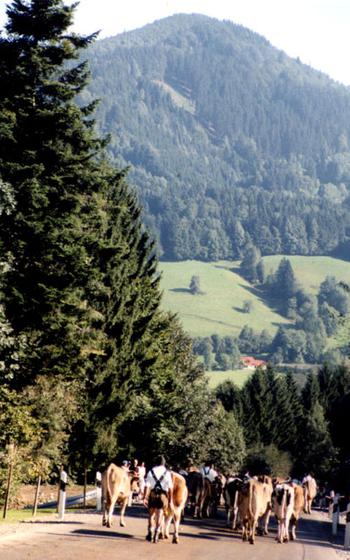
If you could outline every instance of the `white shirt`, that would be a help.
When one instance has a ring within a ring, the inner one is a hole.
[[[139,473],[139,478],[144,478],[146,474],[146,468],[144,466],[140,466],[139,468],[138,475]]]
[[[205,478],[207,478],[210,482],[214,482],[216,478],[218,475],[217,471],[216,471],[213,469],[207,466],[201,468],[201,472]]]
[[[170,471],[166,469],[167,468],[161,465],[152,468],[147,474],[145,482],[145,486],[151,489],[155,488],[156,481],[152,474],[151,470],[159,481],[163,475],[163,477],[160,483],[164,492],[167,492],[168,490],[173,488],[173,483]]]

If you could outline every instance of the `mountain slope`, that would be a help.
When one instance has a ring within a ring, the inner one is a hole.
[[[101,99],[97,117],[101,131],[111,133],[110,155],[118,165],[131,165],[130,179],[136,186],[145,209],[145,220],[159,240],[160,254],[169,259],[198,258],[204,260],[238,257],[247,241],[252,241],[266,254],[327,254],[344,246],[348,240],[350,171],[350,90],[276,49],[265,39],[243,27],[198,15],[175,15],[140,29],[97,42],[89,51],[93,80],[83,99],[85,103],[96,97]]]

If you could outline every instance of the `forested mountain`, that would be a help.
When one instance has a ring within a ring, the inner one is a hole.
[[[88,52],[93,79],[83,96],[84,104],[96,97],[101,99],[97,117],[101,133],[111,133],[110,156],[120,165],[131,165],[130,181],[135,184],[145,211],[145,220],[159,241],[160,253],[166,259],[194,258],[208,260],[239,257],[246,242],[252,242],[265,254],[327,254],[345,247],[350,231],[350,90],[275,48],[264,38],[245,28],[226,21],[222,22],[200,15],[175,15],[134,31],[96,42]]]

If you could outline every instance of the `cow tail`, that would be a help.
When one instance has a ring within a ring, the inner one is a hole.
[[[106,487],[107,493],[106,500],[108,495],[110,500],[112,497],[112,495],[110,487],[110,475],[111,465],[107,468]]]
[[[253,494],[254,488],[254,486],[250,485],[249,498],[248,505],[248,509],[250,517],[253,518],[252,501]]]

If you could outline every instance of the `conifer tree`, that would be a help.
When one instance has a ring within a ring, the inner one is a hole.
[[[94,136],[91,113],[95,105],[79,108],[73,100],[87,82],[88,72],[85,63],[72,64],[78,58],[80,48],[86,47],[94,37],[82,37],[66,31],[72,22],[74,6],[65,6],[61,0],[15,0],[7,9],[8,21],[5,34],[0,38],[0,77],[2,86],[0,93],[0,167],[3,181],[11,185],[15,210],[0,215],[0,251],[10,264],[2,282],[5,313],[16,335],[26,333],[28,344],[26,360],[21,363],[13,385],[20,387],[33,381],[37,374],[76,376],[84,373],[83,351],[87,348],[93,350],[94,345],[89,328],[93,311],[89,305],[85,290],[88,283],[93,283],[86,237],[93,235],[94,225],[91,220],[93,198],[98,190],[100,170],[95,157],[102,147],[102,142]]]

